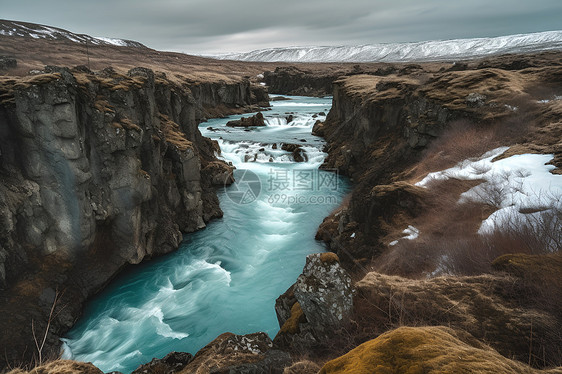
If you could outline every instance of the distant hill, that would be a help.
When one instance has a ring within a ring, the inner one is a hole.
[[[87,43],[97,45],[110,45],[143,48],[147,48],[142,43],[130,40],[99,37],[94,37],[83,34],[78,34],[59,28],[23,22],[6,20],[0,20],[0,35],[7,36],[28,37],[36,39],[61,40],[66,40],[78,43]]]
[[[352,46],[322,46],[275,48],[257,50],[245,53],[235,53],[213,56],[217,59],[262,62],[397,62],[420,61],[446,61],[484,57],[499,54],[535,52],[553,50],[562,50],[562,31],[550,31],[537,33],[485,38],[462,39],[439,41],[430,41],[411,43],[395,43]]]

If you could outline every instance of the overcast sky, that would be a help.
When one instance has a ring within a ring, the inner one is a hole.
[[[63,28],[77,33],[135,40],[155,49],[204,54],[247,51],[263,48],[302,45],[347,45],[495,36],[562,29],[562,0],[321,0],[185,0],[0,0],[0,18],[38,23]]]

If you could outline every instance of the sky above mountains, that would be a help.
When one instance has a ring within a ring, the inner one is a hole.
[[[249,51],[254,49],[302,45],[350,45],[393,42],[406,42],[496,36],[562,29],[562,0],[466,0],[462,1],[440,0],[285,0],[281,1],[259,0],[110,0],[87,1],[83,0],[0,0],[0,18],[36,23],[63,28],[73,32],[91,35],[135,40],[155,49],[197,54],[208,54]]]

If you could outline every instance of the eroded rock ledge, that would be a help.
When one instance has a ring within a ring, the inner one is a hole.
[[[211,218],[223,216],[212,184],[228,180],[232,168],[214,157],[219,150],[217,143],[201,136],[197,124],[206,117],[240,112],[267,99],[267,92],[244,81],[233,83],[173,82],[164,75],[142,68],[131,69],[125,76],[109,68],[94,73],[83,67],[73,69],[47,67],[42,71],[27,77],[1,77],[0,87],[0,271],[1,359],[13,364],[33,353],[31,321],[39,335],[44,332],[50,308],[56,297],[55,318],[51,324],[44,354],[58,350],[58,337],[73,325],[80,312],[83,301],[97,291],[125,265],[138,263],[145,258],[170,252],[177,248],[184,233],[202,229]]]

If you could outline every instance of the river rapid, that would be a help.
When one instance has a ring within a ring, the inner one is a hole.
[[[118,371],[128,373],[155,357],[161,358],[172,351],[196,352],[223,332],[242,334],[264,331],[273,338],[279,329],[274,307],[275,301],[296,279],[301,272],[307,254],[326,251],[324,244],[315,240],[314,235],[323,218],[339,205],[349,189],[348,182],[335,172],[318,170],[326,155],[322,150],[325,141],[310,134],[315,121],[324,119],[331,105],[331,98],[289,97],[290,100],[272,101],[272,111],[264,111],[266,126],[248,129],[227,127],[226,123],[242,116],[210,120],[200,125],[202,134],[218,141],[221,148],[221,157],[235,166],[236,184],[217,189],[224,217],[209,223],[206,229],[186,235],[178,251],[129,268],[87,304],[83,316],[63,340],[63,357],[92,363],[104,371]],[[301,145],[304,162],[295,162],[292,152],[281,150],[283,142]]]

